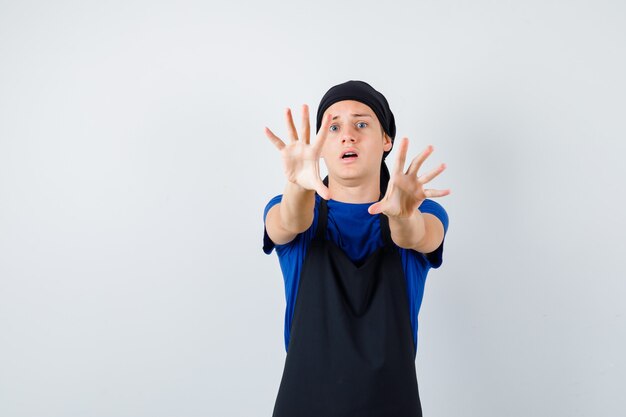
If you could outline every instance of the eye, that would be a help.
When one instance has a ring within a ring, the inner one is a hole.
[[[329,128],[329,130],[334,132],[336,130],[332,128],[338,127],[335,125],[331,125]]]
[[[357,125],[363,125],[367,126],[367,123],[365,122],[358,122]]]

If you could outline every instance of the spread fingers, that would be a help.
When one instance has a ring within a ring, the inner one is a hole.
[[[267,127],[265,127],[265,133],[271,142],[275,145],[278,150],[281,150],[286,146],[284,142],[279,138]]]
[[[309,109],[307,105],[303,103],[302,110],[302,135],[306,144],[310,144],[310,128],[309,113]]]
[[[433,149],[432,145],[428,145],[428,147],[419,155],[414,158],[411,163],[406,173],[408,175],[416,175],[424,160],[432,153]]]
[[[286,108],[285,111],[285,115],[288,131],[289,137],[291,142],[294,142],[298,140],[298,138],[295,126],[293,121],[292,114],[290,108]]]
[[[438,175],[446,168],[446,163],[441,163],[437,168],[433,169],[430,173],[423,175],[418,178],[421,183],[427,183],[437,176]]]

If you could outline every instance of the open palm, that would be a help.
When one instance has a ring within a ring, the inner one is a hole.
[[[378,202],[371,205],[368,209],[370,214],[374,214],[383,213],[388,216],[399,217],[410,217],[426,198],[446,196],[450,193],[450,189],[444,190],[424,189],[423,185],[427,183],[442,172],[447,167],[443,163],[437,168],[425,175],[417,176],[418,171],[424,161],[433,152],[433,147],[430,145],[419,155],[412,160],[406,172],[403,172],[408,146],[408,138],[405,137],[401,142],[397,162],[392,175],[391,175],[385,196]]]
[[[325,186],[320,176],[319,161],[322,148],[327,136],[328,130],[332,115],[328,114],[325,119],[316,140],[314,144],[310,144],[310,130],[308,106],[306,104],[302,106],[303,113],[302,118],[302,131],[301,138],[299,138],[294,125],[290,108],[285,109],[285,114],[290,140],[288,144],[284,142],[272,132],[269,128],[265,127],[265,134],[281,153],[284,172],[287,180],[298,185],[307,190],[315,190],[323,199],[329,199],[330,195],[329,189]]]

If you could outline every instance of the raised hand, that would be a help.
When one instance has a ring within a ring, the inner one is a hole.
[[[419,155],[412,160],[406,172],[403,172],[408,146],[408,138],[404,137],[401,141],[397,162],[394,170],[390,177],[390,180],[385,195],[380,201],[373,204],[368,208],[369,214],[377,214],[381,212],[390,217],[410,217],[426,198],[441,197],[450,194],[450,189],[444,190],[424,189],[423,185],[427,183],[442,172],[447,167],[444,163],[426,175],[417,176],[418,171],[424,161],[433,151],[433,147],[430,145]]]
[[[326,115],[314,144],[310,144],[309,138],[310,134],[309,113],[308,107],[305,103],[302,107],[302,133],[299,139],[295,128],[290,109],[285,108],[285,115],[290,141],[286,144],[272,132],[269,128],[265,127],[265,134],[281,153],[284,171],[287,180],[298,185],[307,190],[314,190],[323,198],[327,200],[330,198],[330,191],[323,183],[320,177],[319,163],[322,147],[326,139],[332,117],[330,113]]]

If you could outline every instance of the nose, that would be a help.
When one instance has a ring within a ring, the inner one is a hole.
[[[347,133],[342,136],[342,142],[343,144],[348,143],[355,143],[356,141],[356,140],[352,134]]]

